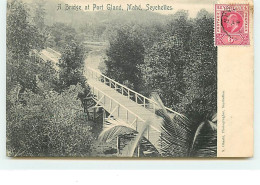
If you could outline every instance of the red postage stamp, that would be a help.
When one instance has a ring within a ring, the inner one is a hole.
[[[215,7],[215,45],[248,45],[250,44],[249,33],[249,5],[247,4],[236,4],[232,5],[224,4],[216,4]]]

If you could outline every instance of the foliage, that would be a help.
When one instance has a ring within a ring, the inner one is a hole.
[[[92,41],[109,40],[110,45],[107,51],[106,72],[108,76],[139,92],[151,93],[153,90],[158,92],[165,105],[189,117],[189,120],[177,114],[170,115],[163,109],[157,111],[158,115],[164,118],[162,138],[162,151],[164,156],[216,156],[216,122],[212,121],[211,116],[217,111],[217,49],[213,43],[213,16],[204,10],[200,11],[195,19],[188,18],[188,12],[180,11],[172,16],[161,15],[149,12],[141,11],[137,13],[112,13],[96,12],[94,20],[92,14],[85,12],[71,13],[55,15],[49,7],[56,7],[57,3],[51,0],[52,6],[48,6],[49,2],[38,2],[33,7],[34,16],[30,17],[28,4],[15,0],[8,3],[7,20],[7,147],[10,156],[81,156],[89,154],[93,138],[80,102],[89,93],[83,73],[85,49],[78,43],[86,38]],[[51,63],[42,63],[30,59],[29,54],[32,49],[40,50],[44,46],[48,46],[62,52],[62,59],[59,65],[60,71],[55,71]],[[126,127],[122,128],[120,124],[103,132],[106,140],[122,132],[130,132]],[[143,133],[141,131],[132,144],[132,153],[142,137]],[[46,22],[45,18],[49,16],[61,17],[55,22],[49,17]],[[70,22],[68,18],[76,16],[78,21]]]
[[[23,93],[21,98],[25,99],[26,105],[21,104],[15,93],[21,88],[17,86],[10,92],[14,92],[8,97],[11,105],[7,115],[7,150],[9,156],[87,156],[91,151],[91,144],[93,137],[90,131],[91,128],[86,124],[87,121],[81,109],[81,104],[79,100],[77,100],[77,94],[83,91],[82,87],[78,86],[72,86],[67,90],[60,94],[53,91],[49,93],[42,91],[43,95],[35,94],[28,90]]]
[[[213,124],[212,120],[207,120],[197,125],[199,125],[195,130],[193,129],[194,125],[191,121],[180,115],[176,114],[172,114],[166,113],[161,108],[155,113],[159,116],[163,118],[162,132],[161,137],[162,155],[168,157],[217,157],[217,124],[216,120]]]
[[[162,131],[161,133],[160,140],[161,150],[160,148],[161,154],[161,155],[165,156],[178,157],[187,157],[189,154],[189,150],[191,143],[190,145],[192,138],[191,121],[186,117],[176,112],[173,112],[169,113],[166,109],[161,99],[157,93],[153,93],[152,95],[153,99],[158,103],[159,109],[155,112],[158,116],[163,118],[163,120],[161,126]]]
[[[183,10],[178,10],[174,15],[170,16],[170,17],[167,23],[166,30],[166,35],[171,36],[173,36],[179,40],[175,40],[175,42],[177,41],[181,43],[175,43],[175,44],[177,47],[178,48],[184,51],[185,51],[189,50],[190,44],[191,35],[192,27],[193,27],[192,20],[188,18],[189,15],[187,11]]]
[[[154,43],[153,47],[149,48],[146,53],[144,64],[140,66],[143,75],[143,79],[146,85],[145,87],[150,89],[150,91],[157,91],[166,106],[184,114],[195,124],[194,129],[197,129],[197,124],[209,118],[216,111],[217,67],[217,48],[214,46],[213,37],[214,32],[213,27],[213,16],[204,10],[201,10],[195,19],[188,19],[186,12],[177,12],[169,23],[165,35],[161,35],[161,41]]]
[[[139,89],[141,84],[141,73],[139,69],[138,70],[138,65],[142,65],[144,58],[144,47],[141,41],[133,32],[129,31],[129,27],[125,27],[117,31],[117,34],[113,40],[110,40],[110,46],[107,52],[108,59],[109,60],[105,61],[107,68],[106,75],[112,78],[121,83],[124,83],[134,89]]]
[[[83,47],[75,42],[74,42],[67,44],[67,45],[62,54],[60,63],[58,64],[60,69],[59,72],[59,85],[57,91],[61,91],[67,88],[71,85],[75,85],[79,83],[84,87],[85,87],[85,78],[83,75],[84,62],[85,56],[85,52]]]
[[[61,75],[56,71],[51,62],[42,62],[29,57],[32,49],[42,49],[45,43],[46,32],[42,30],[44,21],[44,14],[38,15],[32,19],[29,14],[28,4],[17,1],[12,1],[8,3],[7,20],[7,97],[6,101],[7,123],[7,154],[10,156],[85,156],[91,153],[91,145],[94,137],[86,115],[83,111],[81,100],[86,90],[83,77],[82,77],[84,50],[72,43],[65,51],[63,55],[63,63],[61,63]],[[38,4],[37,12],[41,6]],[[62,89],[61,90],[60,81],[62,82]],[[69,73],[67,77],[65,73]]]
[[[147,87],[152,91],[157,91],[161,96],[163,100],[166,105],[175,109],[174,105],[180,101],[180,99],[183,95],[183,89],[184,87],[182,81],[183,81],[181,68],[184,66],[180,59],[181,55],[181,46],[179,47],[179,43],[176,37],[172,36],[173,37],[167,37],[163,38],[163,41],[154,44],[152,48],[148,50],[145,59],[145,64],[140,67],[142,71],[144,81]]]
[[[76,41],[76,39],[75,35],[77,35],[75,29],[72,27],[63,23],[55,22],[52,26],[48,26],[49,33],[49,37],[47,39],[47,46],[52,47],[61,52],[62,52],[67,45],[68,44],[74,41]]]
[[[184,116],[176,113],[170,113],[165,110],[161,105],[161,108],[156,111],[157,115],[163,118],[162,128],[162,132],[160,138],[160,147],[162,148],[157,148],[161,156],[166,157],[216,157],[217,153],[217,126],[216,115],[211,120],[207,120],[199,124],[194,133],[192,129],[192,122]],[[109,125],[107,125],[99,135],[99,140],[105,143],[107,142],[111,142],[115,137],[119,137],[125,134],[134,133],[137,135],[123,148],[122,152],[124,156],[133,157],[135,150],[140,143],[141,139],[145,137],[144,135],[146,131],[150,124],[150,122],[148,121],[141,125],[142,127],[138,133],[130,125],[123,122],[119,120],[111,120]]]
[[[140,125],[141,126],[138,133],[136,131],[133,127],[121,120],[110,120],[108,125],[106,125],[106,126],[100,134],[99,136],[99,140],[102,142],[111,142],[115,137],[119,137],[125,134],[136,134],[132,140],[131,142],[126,145],[122,152],[124,157],[133,157],[136,149],[139,144],[144,136],[144,134],[148,128],[151,123],[151,121],[149,120]]]
[[[214,45],[214,40],[213,36],[214,32],[213,25],[213,16],[205,11],[206,10],[201,10],[198,14],[195,20],[196,23],[192,32],[191,51],[188,56],[185,57],[186,63],[183,76],[184,78],[184,83],[186,84],[184,101],[186,105],[185,112],[188,117],[198,123],[202,122],[205,120],[210,120],[212,116],[217,110],[217,49]]]
[[[159,116],[163,118],[163,120],[161,138],[160,142],[162,147],[161,150],[162,155],[168,157],[188,157],[189,155],[189,147],[190,149],[192,139],[191,135],[192,135],[190,127],[191,123],[190,121],[182,116],[175,114],[174,114],[170,117],[168,113],[166,113],[161,109],[160,109],[155,113]]]
[[[29,55],[29,51],[32,49],[39,49],[43,47],[44,36],[39,33],[37,28],[29,23],[29,17],[28,10],[26,4],[23,3],[19,1],[13,0],[15,1],[8,2],[7,17],[7,36],[6,34],[7,42],[7,49],[10,54],[11,57],[17,60],[25,57]]]
[[[217,155],[217,123],[211,122],[213,121],[206,120],[206,121],[201,123],[197,129],[195,134],[194,137],[192,145],[190,151],[190,156],[197,157],[216,157]]]
[[[27,6],[23,3],[19,1],[12,1],[8,3],[7,16],[7,69],[7,80],[8,84],[7,90],[9,91],[13,83],[22,85],[21,92],[25,90],[26,88],[36,92],[36,75],[39,69],[39,65],[29,59],[29,53],[31,49],[39,49],[43,47],[44,41],[44,35],[40,34],[37,28],[28,22],[30,19]]]
[[[213,36],[214,32],[213,27],[213,16],[204,10],[201,10],[195,19],[189,19],[187,11],[180,11],[170,17],[164,29],[152,30],[162,34],[151,42],[140,39],[145,45],[138,47],[143,47],[145,54],[143,59],[137,50],[132,49],[138,46],[132,47],[133,42],[129,41],[133,35],[138,38],[142,38],[140,34],[142,27],[134,25],[127,29],[118,30],[115,38],[110,39],[110,47],[107,53],[109,59],[106,61],[107,69],[107,75],[122,83],[128,79],[130,82],[130,87],[141,91],[150,93],[154,91],[158,92],[165,105],[185,115],[174,114],[170,114],[162,108],[156,112],[163,120],[161,140],[162,150],[162,156],[181,157],[189,157],[187,156],[201,157],[216,156],[216,123],[211,122],[211,116],[217,112],[217,49],[214,45]],[[150,38],[154,33],[146,30],[146,34],[145,38]],[[130,62],[133,54],[136,56],[135,61],[131,62],[132,67],[130,67]],[[115,134],[122,128],[118,127],[113,128],[117,130],[110,131]],[[141,74],[134,74],[134,72],[139,73],[141,70]],[[139,76],[143,78],[139,82]],[[111,133],[106,136],[114,136]],[[130,80],[135,79],[134,83]],[[131,71],[132,75],[128,75]]]
[[[134,128],[130,127],[130,125],[125,123],[124,121],[120,120],[109,120],[109,124],[105,125],[102,132],[100,133],[99,138],[100,141],[105,143],[106,142],[111,142],[114,138],[127,133],[135,133],[135,132]]]
[[[46,14],[45,7],[46,1],[43,0],[43,1],[36,0],[35,3],[35,10],[33,20],[34,23],[39,30],[42,31],[45,29],[45,18]]]
[[[161,148],[161,153],[163,156],[174,157],[217,157],[217,113],[210,120],[206,120],[199,124],[197,128],[193,129],[196,124],[192,123],[187,117],[176,112],[169,113],[165,108],[159,96],[153,93],[153,98],[159,106],[159,110],[155,111],[157,115],[163,118],[162,131],[160,138]]]

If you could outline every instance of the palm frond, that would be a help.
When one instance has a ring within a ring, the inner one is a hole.
[[[106,125],[102,132],[101,132],[99,136],[99,140],[102,142],[109,142],[111,141],[118,136],[121,135],[132,133],[136,133],[137,134],[132,141],[131,141],[126,145],[121,153],[126,157],[133,157],[135,150],[139,144],[144,134],[148,128],[151,122],[152,121],[147,121],[140,125],[139,131],[138,133],[128,124],[121,120],[109,120],[109,123],[111,124]]]
[[[109,120],[109,123],[111,124],[105,125],[103,130],[100,134],[98,139],[102,142],[109,142],[111,141],[118,136],[121,135],[128,133],[135,133],[136,131],[128,124],[121,120]]]
[[[217,123],[217,113],[215,113],[212,117],[211,119],[213,123]]]
[[[134,155],[135,150],[139,144],[144,135],[144,134],[148,128],[151,122],[149,119],[148,121],[144,122],[139,130],[138,134],[137,135],[132,142],[129,143],[126,147],[126,156],[131,157]]]
[[[207,120],[207,121],[202,122],[197,129],[195,133],[192,145],[190,152],[190,156],[197,157],[216,157],[217,155],[217,124],[210,121]]]
[[[190,142],[192,137],[192,134],[189,126],[191,123],[189,120],[181,116],[176,114],[171,116],[173,118],[171,119],[168,112],[166,116],[164,112],[165,111],[160,110],[156,111],[157,115],[163,118],[162,130],[161,139],[161,149],[164,156],[179,157],[184,157],[188,156],[190,146]]]
[[[164,156],[179,157],[184,157],[188,155],[188,153],[190,145],[191,135],[191,131],[190,127],[191,123],[188,118],[178,113],[171,113],[167,111],[160,98],[159,95],[154,93],[152,96],[159,106],[160,109],[156,111],[157,115],[163,118],[162,130],[161,137],[161,150]]]
[[[159,106],[161,108],[155,112],[157,115],[163,118],[162,132],[161,137],[161,149],[164,156],[179,157],[186,157],[190,156],[199,157],[211,157],[216,156],[217,148],[217,114],[214,114],[211,119],[213,121],[206,121],[201,123],[196,130],[195,135],[194,132],[192,122],[186,117],[178,113],[167,112],[159,96],[155,95],[153,97]]]

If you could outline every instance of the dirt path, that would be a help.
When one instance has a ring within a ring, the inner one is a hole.
[[[85,60],[85,67],[89,67],[97,70],[100,71],[98,68],[101,63],[104,62],[105,52],[106,49],[106,45],[101,45],[103,46],[87,46],[92,50],[87,54],[87,58]]]

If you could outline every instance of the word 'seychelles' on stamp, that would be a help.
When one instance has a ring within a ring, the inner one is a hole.
[[[249,5],[247,4],[236,4],[232,5],[224,4],[216,4],[215,7],[215,45],[219,46],[224,45],[248,45],[250,44],[249,33]]]

